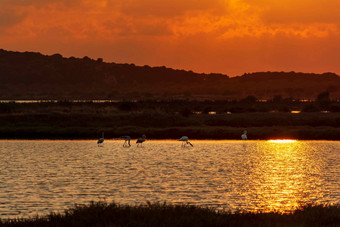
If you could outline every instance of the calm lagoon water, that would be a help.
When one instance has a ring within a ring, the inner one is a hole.
[[[191,204],[214,207],[218,209],[236,210],[236,209],[269,211],[276,210],[287,212],[302,204],[311,202],[327,204],[340,203],[340,142],[316,141],[191,141],[195,146],[182,148],[180,141],[146,141],[143,148],[137,148],[134,143],[130,149],[122,147],[123,141],[105,141],[103,147],[97,147],[96,141],[9,141],[1,140],[0,148],[0,218],[26,217],[54,212],[61,212],[75,204],[84,204],[94,201],[118,202],[124,204],[139,204],[147,201]]]

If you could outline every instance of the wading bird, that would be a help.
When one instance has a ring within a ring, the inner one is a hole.
[[[193,148],[193,144],[192,144],[188,141],[188,137],[187,136],[183,136],[178,140],[184,142],[182,143],[182,147],[184,147],[188,144],[192,146]]]
[[[102,132],[102,137],[98,139],[97,143],[98,145],[99,147],[101,143],[102,144],[104,141],[104,132]]]
[[[131,138],[130,136],[122,136],[121,138],[125,140],[124,145],[123,143],[123,147],[130,147],[131,146],[130,142]]]
[[[138,138],[136,142],[137,144],[137,146],[138,148],[140,143],[142,147],[143,146],[142,143],[145,142],[146,138],[146,136],[147,135],[143,134],[142,138]]]
[[[247,131],[245,130],[241,136],[242,140],[247,140]]]

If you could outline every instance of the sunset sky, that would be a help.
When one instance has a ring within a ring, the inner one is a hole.
[[[59,53],[66,57],[79,57],[88,56],[95,59],[101,57],[107,62],[132,63],[139,65],[162,66],[208,73],[213,72],[226,74],[230,76],[240,75],[247,72],[264,71],[288,71],[321,73],[326,72],[334,72],[340,75],[340,0],[200,0],[53,0],[0,0],[0,48],[15,51],[34,51],[49,55]]]

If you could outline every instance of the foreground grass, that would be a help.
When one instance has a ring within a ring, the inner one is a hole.
[[[50,215],[28,219],[0,220],[0,226],[340,226],[340,205],[327,206],[319,205],[307,205],[288,214],[282,214],[278,212],[264,213],[240,212],[233,213],[229,212],[217,212],[210,208],[201,207],[189,205],[178,205],[158,204],[160,203],[132,206],[124,205],[120,205],[113,203],[109,204],[101,202],[85,205],[78,205],[67,210],[62,214],[51,213]]]

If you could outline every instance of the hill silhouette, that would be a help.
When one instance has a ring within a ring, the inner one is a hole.
[[[49,56],[32,52],[16,52],[0,49],[0,99],[134,99],[159,97],[164,98],[190,97],[195,98],[201,97],[233,99],[239,99],[249,96],[255,96],[259,99],[267,99],[277,95],[302,99],[315,99],[318,94],[325,91],[330,92],[332,98],[338,99],[340,95],[340,77],[333,73],[314,74],[310,73],[282,72],[258,72],[230,78],[226,75],[213,73],[209,74],[195,73],[191,71],[179,70],[163,67],[137,66],[133,64],[121,64],[104,62],[101,58],[95,60],[88,57],[78,58],[72,57],[66,58],[59,54]]]

